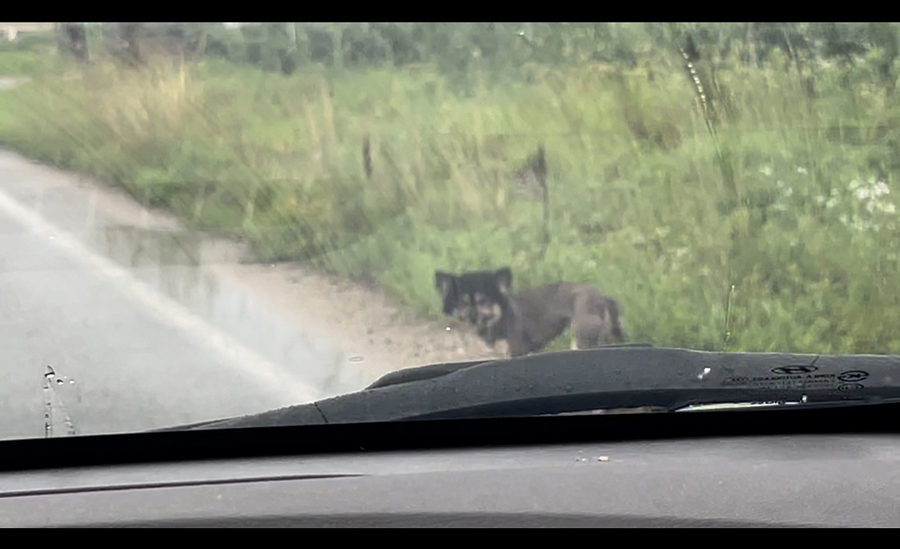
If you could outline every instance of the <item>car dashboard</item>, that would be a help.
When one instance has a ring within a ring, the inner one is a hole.
[[[508,446],[455,449],[351,452],[316,455],[247,458],[0,472],[0,525],[7,527],[699,527],[900,527],[900,437],[889,434],[837,435],[814,434]]]

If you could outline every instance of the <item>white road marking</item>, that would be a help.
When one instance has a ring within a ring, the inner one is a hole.
[[[111,260],[91,251],[74,237],[49,223],[41,215],[18,202],[0,189],[0,210],[38,234],[46,235],[48,243],[57,247],[79,262],[92,267],[96,273],[109,279],[123,294],[159,320],[176,328],[185,336],[220,356],[238,372],[279,398],[288,399],[292,403],[300,404],[322,399],[322,392],[298,380],[281,366],[268,360],[208,323],[177,302],[157,292]]]

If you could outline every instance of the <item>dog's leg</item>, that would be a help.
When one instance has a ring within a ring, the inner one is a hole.
[[[516,326],[517,329],[513,330],[509,330],[506,340],[508,352],[508,357],[515,358],[529,354],[529,347],[525,339],[524,333]]]
[[[603,328],[603,322],[600,317],[593,315],[583,315],[574,318],[572,322],[573,337],[572,350],[580,350],[596,348],[600,345],[601,335]]]
[[[621,325],[619,306],[617,302],[611,298],[606,298],[605,314],[608,337],[613,343],[623,343],[627,338]]]

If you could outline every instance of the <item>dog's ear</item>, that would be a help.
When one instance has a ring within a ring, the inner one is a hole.
[[[495,270],[495,275],[498,285],[503,292],[510,292],[512,289],[512,275],[510,267],[503,267]]]
[[[455,285],[457,276],[439,271],[435,271],[435,286],[442,296],[443,304],[442,308],[445,315],[450,316],[455,316],[457,309],[457,302],[456,304],[457,295]]]

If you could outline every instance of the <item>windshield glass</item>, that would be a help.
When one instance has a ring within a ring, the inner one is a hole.
[[[851,354],[900,353],[897,194],[900,152],[900,101],[897,97],[897,23],[0,23],[0,297],[4,344],[0,406],[0,439],[138,431],[260,412],[360,391],[385,375],[412,367],[636,343],[703,351]]]

